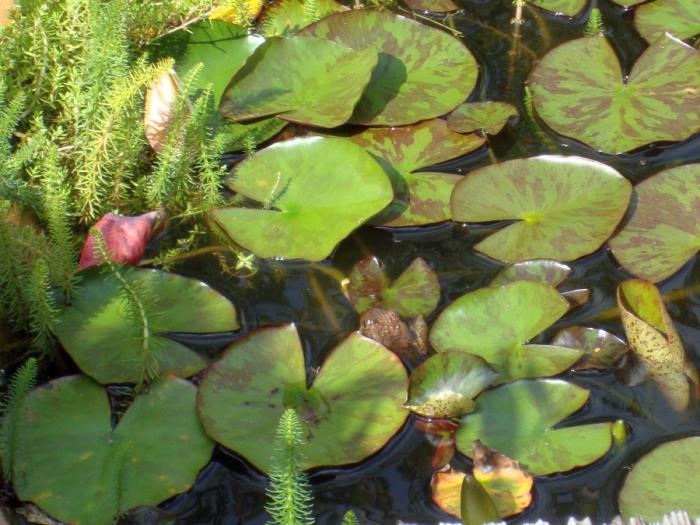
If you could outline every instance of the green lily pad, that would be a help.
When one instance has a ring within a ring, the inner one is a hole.
[[[439,13],[444,13],[458,10],[460,8],[451,0],[403,0],[403,2],[406,6],[415,11],[425,11]]]
[[[438,303],[440,296],[440,289],[437,277],[431,267],[421,258],[416,258],[406,270],[390,285],[386,276],[383,265],[375,256],[370,256],[355,264],[350,274],[347,289],[349,297],[359,314],[375,306],[385,309],[394,309],[401,315],[408,318],[413,318],[420,315],[427,316],[434,310]]]
[[[627,520],[640,517],[649,523],[663,521],[664,516],[673,510],[681,509],[687,512],[692,520],[700,517],[700,500],[697,496],[697,488],[700,484],[700,436],[693,436],[661,444],[639,460],[628,475],[619,496],[620,513]]]
[[[279,0],[266,8],[261,18],[260,27],[264,37],[287,36],[293,34],[310,24],[333,13],[345,10],[344,6],[332,0]]]
[[[642,36],[649,42],[654,42],[667,32],[679,39],[684,40],[700,33],[700,3],[694,0],[658,0],[641,6],[635,10],[635,25]]]
[[[212,216],[233,240],[261,257],[299,258],[319,261],[328,256],[337,244],[352,231],[391,202],[393,194],[387,175],[378,163],[360,147],[344,139],[312,137],[295,139],[274,144],[239,165],[228,185],[232,190],[263,204],[263,209],[239,208],[224,208],[212,211]]]
[[[224,151],[230,152],[243,150],[247,148],[250,143],[257,145],[270,139],[283,130],[289,123],[276,117],[271,117],[245,122],[238,122],[226,121],[217,130],[220,139],[224,140]]]
[[[625,342],[616,336],[600,329],[575,326],[566,328],[558,332],[551,342],[552,345],[580,350],[585,354],[580,363],[575,366],[576,370],[593,369],[605,370],[613,366],[629,349]]]
[[[376,125],[397,125],[413,123],[442,115],[452,110],[467,98],[475,86],[478,75],[478,66],[472,54],[459,40],[442,31],[387,11],[360,9],[334,14],[304,29],[301,33],[329,39],[356,50],[369,48],[376,49],[379,54],[379,62],[373,73],[372,78],[357,106],[350,122],[355,124]]]
[[[556,13],[561,13],[571,17],[576,15],[587,5],[587,0],[527,0],[527,2],[540,8]]]
[[[555,289],[542,283],[527,281],[520,281],[499,287],[488,287],[463,295],[447,307],[434,323],[430,335],[430,342],[437,351],[457,350],[481,356],[500,374],[499,381],[504,382],[519,378],[552,376],[568,368],[582,355],[579,351],[567,348],[526,343],[560,318],[568,309],[568,303]]]
[[[462,418],[456,437],[458,449],[469,456],[472,451],[472,443],[478,439],[486,445],[516,460],[532,475],[544,475],[565,471],[590,464],[605,454],[612,445],[611,423],[602,423],[572,426],[554,429],[558,423],[581,408],[588,401],[589,391],[576,385],[559,380],[521,380],[485,392],[477,398],[478,410]]]
[[[478,102],[466,103],[460,106],[449,114],[447,121],[448,127],[453,130],[460,133],[465,133],[484,130],[487,133],[493,135],[498,134],[505,126],[510,118],[518,116],[518,111],[513,105],[503,102],[485,101],[487,102]]]
[[[411,374],[408,400],[404,406],[417,414],[432,418],[450,418],[460,416],[473,411],[475,407],[474,398],[500,375],[492,369],[483,359],[475,355],[457,351],[435,354],[415,369]]]
[[[210,459],[213,443],[203,432],[195,411],[196,387],[182,379],[167,377],[152,385],[147,393],[138,396],[117,425],[112,429],[110,404],[105,390],[84,376],[69,376],[52,381],[32,392],[26,399],[16,442],[14,482],[19,499],[32,501],[53,517],[77,525],[110,525],[125,511],[141,505],[155,505],[190,488],[198,472]]]
[[[452,211],[455,220],[466,222],[483,222],[511,219],[518,221],[491,235],[477,244],[475,249],[493,258],[507,262],[543,258],[570,261],[595,251],[608,239],[625,213],[631,195],[631,184],[613,168],[582,157],[544,156],[513,160],[485,167],[472,172],[456,185],[452,198]]]
[[[261,470],[267,471],[271,465],[270,444],[274,438],[277,422],[285,408],[294,408],[301,419],[306,443],[302,465],[304,469],[322,465],[337,465],[357,462],[379,450],[404,423],[408,412],[402,408],[408,386],[407,374],[399,358],[380,344],[354,333],[339,344],[327,357],[312,385],[308,388],[302,347],[294,324],[262,329],[230,346],[210,369],[200,384],[198,401],[199,413],[206,432],[221,444],[240,454]]]
[[[567,278],[571,271],[571,267],[558,261],[547,259],[533,259],[519,262],[507,265],[499,271],[495,278],[490,282],[489,286],[500,286],[522,280],[541,282],[556,288],[560,284]]]
[[[666,170],[647,179],[635,186],[636,205],[631,218],[619,234],[610,241],[610,247],[615,257],[627,271],[652,282],[659,282],[672,275],[697,253],[700,246],[700,164],[692,164]]]
[[[534,106],[541,118],[557,133],[571,137],[606,153],[622,153],[657,141],[682,141],[700,129],[700,90],[695,88],[700,84],[700,55],[697,50],[671,37],[662,37],[648,48],[637,61],[628,77],[624,77],[617,55],[605,36],[599,35],[569,41],[552,50],[538,63],[530,77]]]
[[[271,38],[258,47],[250,58],[231,80],[222,98],[219,109],[224,116],[236,121],[276,115],[285,120],[328,128],[339,126],[348,121],[356,104],[366,87],[378,59],[376,50],[372,48],[354,50],[337,43],[319,38],[294,36],[286,38]]]
[[[133,316],[139,308],[125,299],[126,289],[117,277],[94,268],[81,272],[82,279],[79,289],[71,298],[71,305],[62,310],[53,329],[60,342],[82,371],[100,383],[142,382],[153,375],[169,372],[185,377],[202,370],[207,362],[196,353],[185,346],[164,336],[169,332],[210,333],[239,329],[235,308],[228,300],[202,282],[157,270],[152,270],[116,265],[131,291],[135,292],[144,310],[145,327],[141,317]]]

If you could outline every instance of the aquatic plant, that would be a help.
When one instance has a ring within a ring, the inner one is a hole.
[[[694,36],[700,33],[700,4],[691,0],[659,0],[655,2],[640,6],[635,11],[635,25],[640,34],[651,43],[668,33],[679,39],[684,40]]]
[[[460,133],[467,133],[477,131],[481,131],[489,134],[494,135],[500,132],[512,118],[518,116],[518,110],[512,105],[506,102],[487,101],[483,102],[475,102],[462,104],[448,115],[447,123],[449,128]]]
[[[14,460],[18,422],[21,420],[22,408],[26,397],[31,391],[35,387],[38,373],[38,365],[35,358],[30,358],[19,367],[12,376],[7,391],[0,401],[0,413],[2,417],[0,424],[0,459],[2,463],[2,472],[5,480],[11,480],[13,473]]]

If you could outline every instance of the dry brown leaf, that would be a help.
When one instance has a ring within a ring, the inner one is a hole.
[[[172,114],[174,104],[176,100],[181,87],[179,79],[174,70],[170,69],[158,78],[149,88],[146,95],[145,105],[144,124],[146,137],[155,151],[160,151],[164,143]]]

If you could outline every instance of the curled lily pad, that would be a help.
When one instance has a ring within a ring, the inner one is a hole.
[[[111,424],[110,402],[104,389],[84,376],[71,376],[52,381],[36,389],[26,398],[16,441],[14,484],[19,498],[34,502],[55,518],[74,524],[93,525],[110,525],[125,511],[141,505],[154,505],[190,488],[199,470],[209,461],[214,444],[202,431],[195,409],[196,387],[181,379],[166,377],[151,386],[148,392],[137,397],[114,429]]]
[[[342,11],[346,9],[343,5],[331,0],[279,0],[266,8],[261,20],[260,27],[265,37],[286,36],[294,33],[314,22],[333,13]]]
[[[410,410],[423,416],[433,418],[448,418],[460,416],[472,411],[475,407],[474,398],[497,378],[498,374],[480,357],[462,352],[455,351],[440,353],[431,357],[412,372],[410,380],[409,397],[405,405]]]
[[[571,267],[563,263],[554,260],[546,259],[533,259],[510,264],[501,269],[494,279],[491,281],[490,286],[500,286],[521,280],[540,282],[556,287],[564,281],[571,272]]]
[[[625,342],[614,335],[600,329],[581,327],[567,327],[558,332],[551,342],[552,345],[580,350],[584,354],[581,362],[574,367],[578,370],[591,369],[599,369],[604,370],[613,366],[629,349]]]
[[[620,512],[625,519],[640,517],[647,522],[661,522],[666,514],[673,509],[682,509],[690,515],[691,519],[700,516],[700,500],[697,496],[697,488],[700,484],[700,436],[694,436],[664,443],[658,446],[639,460],[628,475],[619,496]]]
[[[376,51],[372,48],[354,50],[337,43],[319,38],[294,36],[286,38],[271,38],[258,47],[242,68],[232,78],[221,100],[220,109],[223,115],[232,120],[246,120],[275,115],[285,120],[323,127],[336,127],[348,121],[359,98],[365,89],[378,59]]]
[[[381,345],[356,333],[341,342],[327,357],[312,385],[308,389],[302,345],[293,325],[263,329],[233,344],[211,368],[200,384],[198,403],[200,416],[206,432],[221,444],[237,452],[265,472],[271,467],[270,447],[280,415],[287,407],[296,409],[304,428],[305,441],[303,468],[325,465],[336,465],[357,462],[379,450],[404,423],[408,412],[402,408],[408,385],[407,374],[399,358]]]
[[[360,147],[343,139],[312,137],[295,139],[274,144],[239,165],[228,185],[233,190],[262,204],[263,209],[241,208],[224,208],[212,211],[212,216],[237,243],[263,257],[297,258],[320,260],[328,256],[338,242],[389,203],[393,196],[390,182],[381,166]]]
[[[460,133],[465,133],[484,130],[488,134],[494,135],[500,132],[505,126],[510,118],[518,116],[518,110],[512,105],[505,102],[485,101],[487,102],[478,102],[466,103],[460,106],[449,114],[447,121],[448,127],[453,130]]]
[[[506,262],[543,258],[565,261],[573,260],[596,250],[606,241],[624,215],[630,199],[631,185],[625,178],[612,168],[598,162],[578,157],[546,156],[513,160],[482,168],[470,173],[456,186],[452,196],[452,211],[455,220],[467,222],[484,222],[510,219],[518,220],[478,243],[475,248],[486,255]]]
[[[700,164],[691,164],[666,170],[647,179],[635,186],[636,204],[631,218],[619,234],[610,241],[610,246],[616,258],[626,270],[642,278],[655,282],[659,282],[672,275],[697,253],[700,242]]]
[[[424,11],[440,13],[444,13],[458,10],[460,8],[451,0],[403,0],[404,3],[411,9],[415,11]]]
[[[529,3],[543,9],[556,13],[561,13],[571,17],[577,15],[585,6],[588,0],[525,0]]]
[[[621,153],[658,141],[682,141],[700,129],[700,90],[695,89],[700,82],[700,55],[697,50],[667,35],[652,44],[641,56],[625,80],[617,55],[605,36],[599,35],[566,42],[548,53],[537,65],[530,78],[535,108],[544,121],[558,133],[574,138],[604,152]]]
[[[554,288],[538,282],[519,281],[500,287],[488,287],[463,295],[447,307],[434,323],[430,335],[430,342],[437,351],[457,350],[481,356],[500,374],[499,380],[503,382],[519,378],[551,376],[569,368],[581,355],[579,351],[567,348],[526,343],[555,322],[568,310],[568,304]]]
[[[393,283],[389,284],[382,264],[375,256],[370,256],[355,264],[350,274],[347,290],[351,301],[360,314],[375,305],[385,309],[394,309],[402,316],[412,318],[420,315],[427,316],[435,309],[440,297],[440,289],[438,280],[432,268],[421,258],[416,258],[411,264]]]
[[[478,75],[478,66],[472,54],[459,40],[444,32],[385,10],[358,9],[332,15],[304,29],[301,33],[329,39],[356,50],[369,48],[376,49],[379,54],[379,62],[365,91],[357,105],[350,123],[370,125],[397,125],[413,123],[442,115],[452,110],[466,99],[474,88]]]
[[[155,375],[170,372],[183,377],[196,373],[206,366],[205,360],[187,347],[166,337],[167,332],[209,333],[239,329],[235,308],[228,300],[202,282],[157,270],[150,270],[116,265],[119,277],[93,268],[83,271],[81,285],[71,299],[71,304],[62,310],[53,329],[62,345],[83,372],[101,383],[141,382]]]
[[[640,280],[626,280],[619,285],[617,291],[617,301],[621,317],[630,347],[646,370],[650,378],[658,384],[661,391],[674,409],[681,410],[687,407],[691,393],[687,378],[692,379],[696,385],[700,383],[697,371],[686,356],[682,341],[666,309],[660,292],[651,282]]]
[[[386,128],[372,128],[348,138],[384,162],[387,172],[392,180],[396,197],[393,203],[385,210],[372,220],[373,224],[387,226],[413,226],[445,221],[451,219],[450,206],[450,199],[454,186],[462,177],[458,175],[428,172],[416,172],[416,170],[466,154],[482,146],[486,140],[474,134],[463,135],[449,130],[444,120],[434,119],[416,125]]]
[[[659,0],[640,6],[635,11],[635,25],[642,36],[649,42],[653,42],[666,33],[670,34],[679,39],[685,40],[700,33],[700,4],[694,0]]]
[[[478,439],[488,446],[516,460],[529,472],[535,475],[543,475],[566,471],[592,463],[607,452],[612,443],[610,422],[573,426],[554,429],[563,419],[580,409],[588,401],[589,391],[566,381],[550,380],[524,380],[513,382],[485,392],[477,400],[477,410],[461,419],[461,424],[456,436],[458,449],[470,456],[473,442]]]

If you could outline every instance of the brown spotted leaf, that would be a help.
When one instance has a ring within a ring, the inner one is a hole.
[[[553,339],[550,344],[557,346],[576,349],[583,352],[582,360],[575,366],[575,370],[596,369],[607,369],[613,366],[629,349],[625,342],[614,335],[600,329],[581,327],[569,327],[558,332]]]
[[[466,103],[460,106],[449,114],[447,122],[450,129],[460,133],[465,133],[484,130],[488,134],[494,135],[500,132],[508,122],[510,118],[518,116],[518,111],[513,105],[503,102],[487,101],[485,102],[478,102]]]

